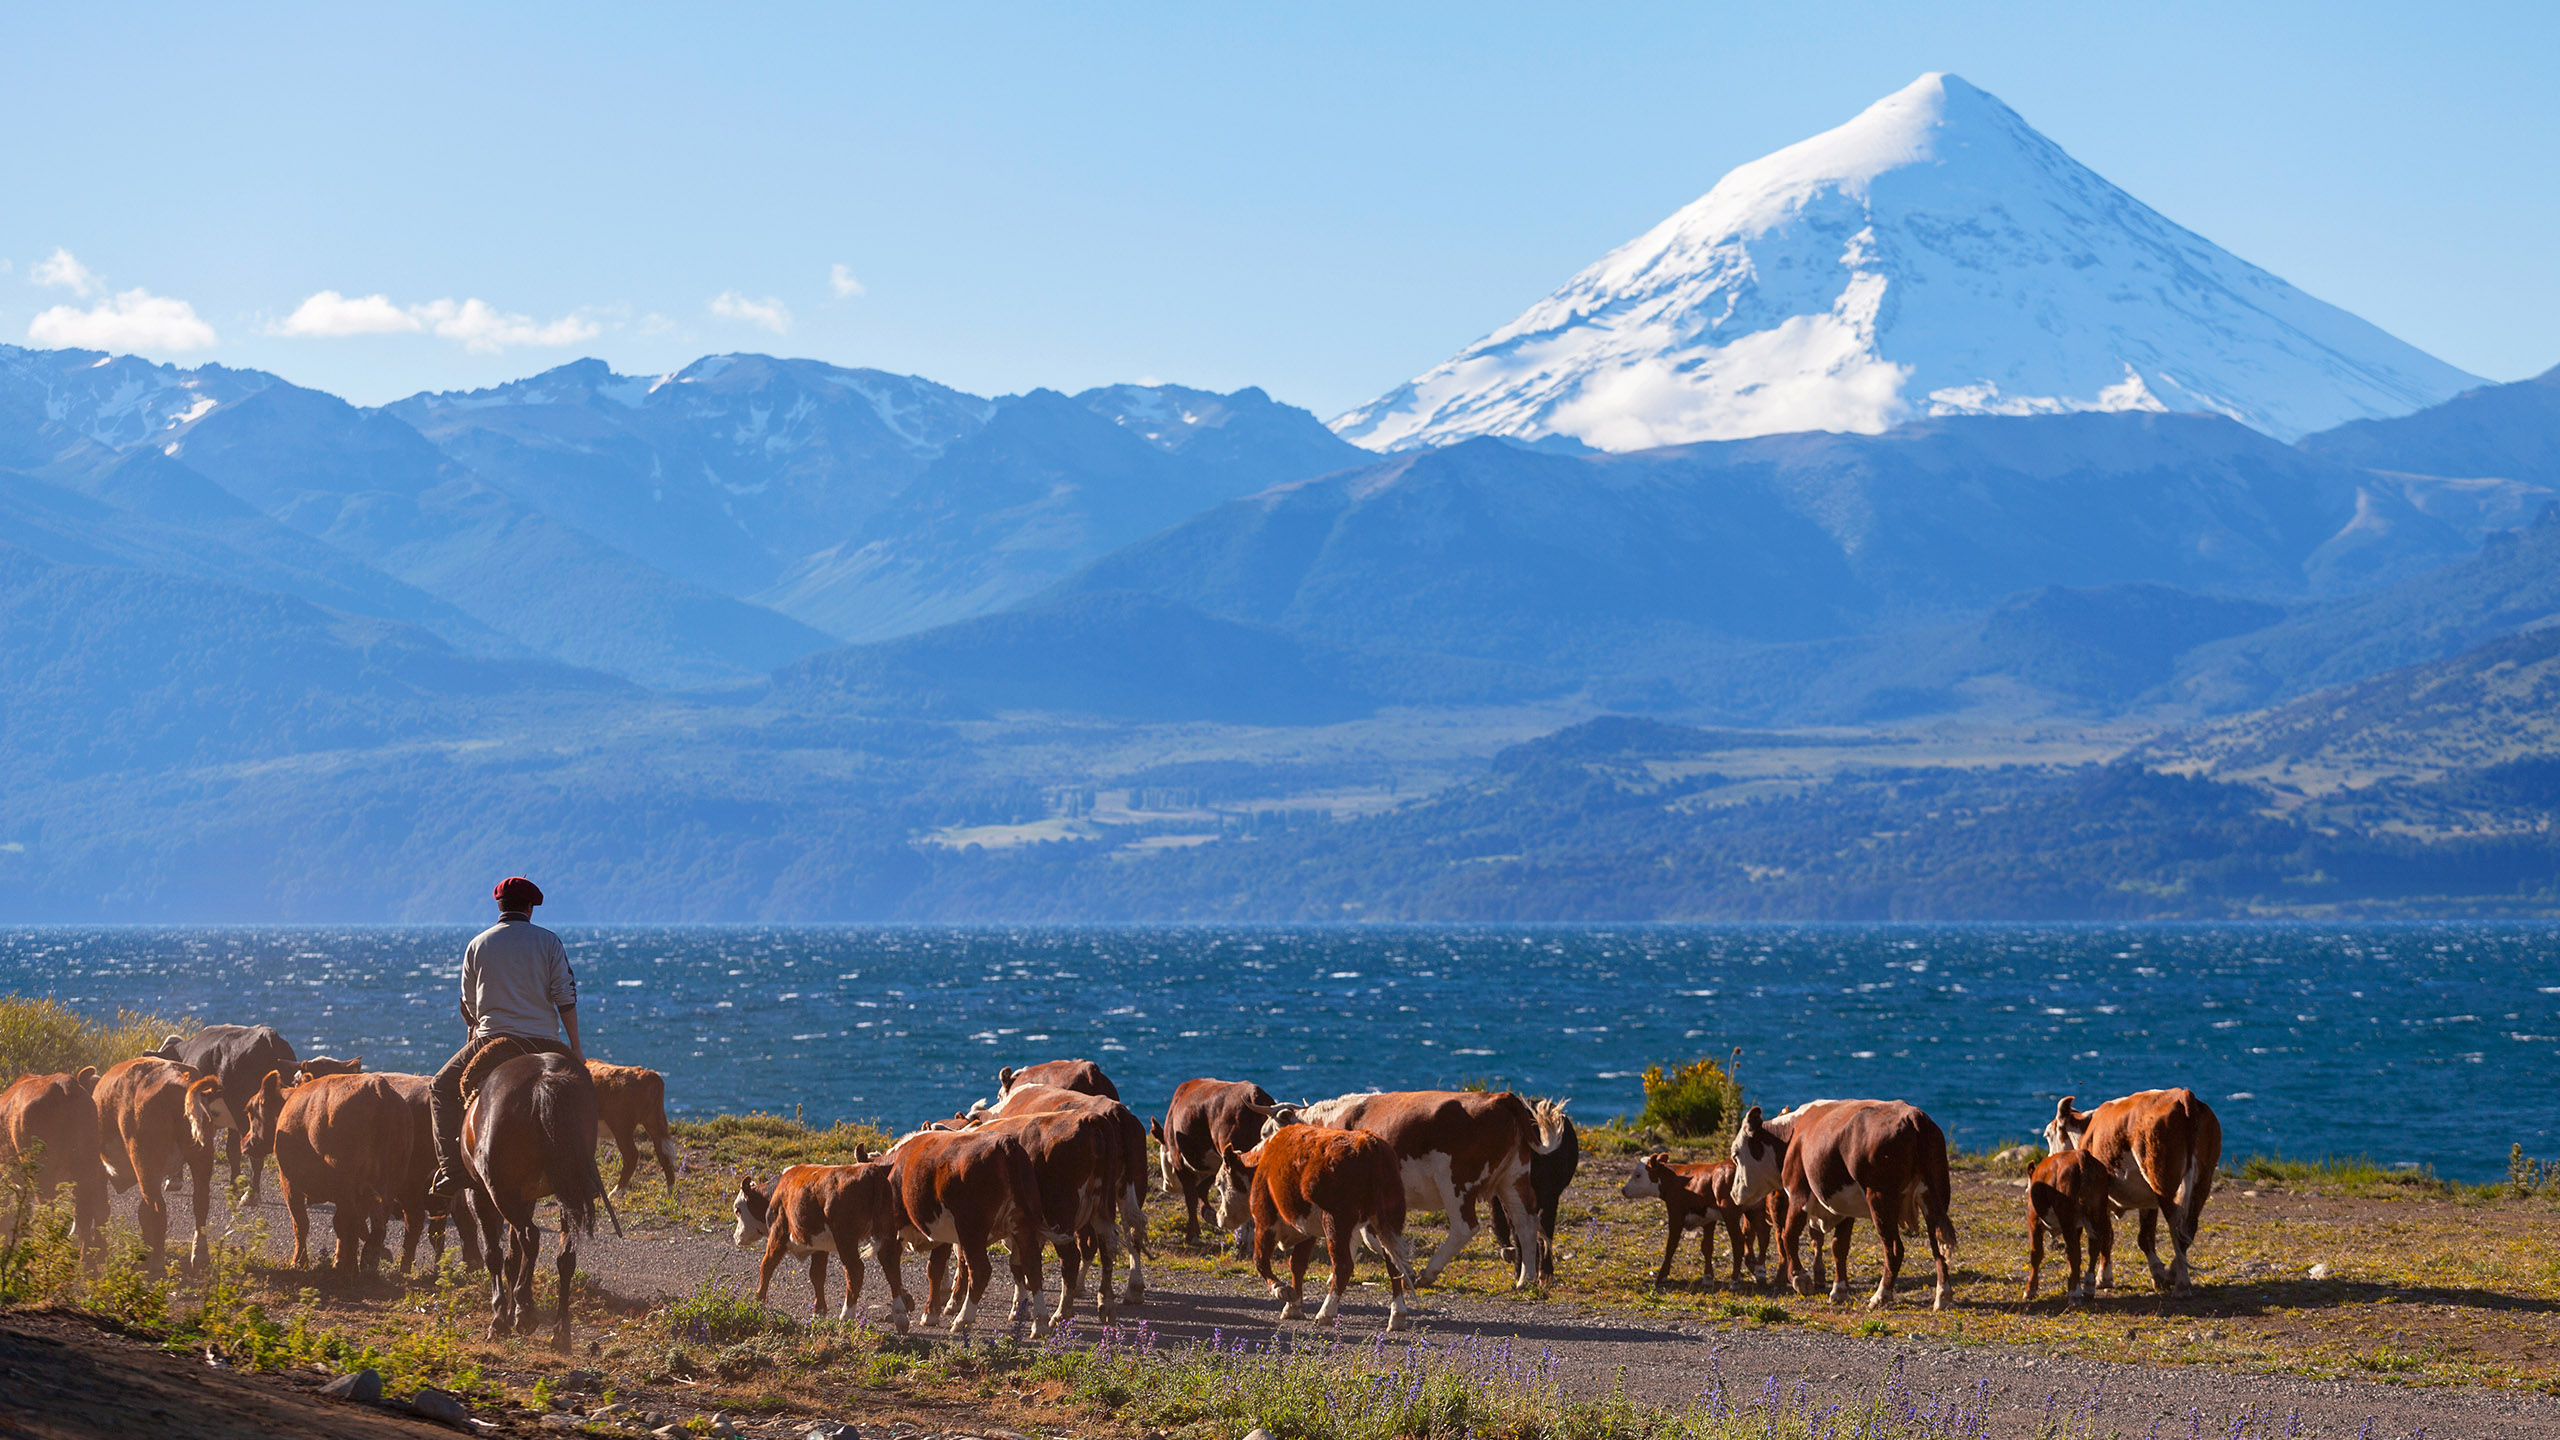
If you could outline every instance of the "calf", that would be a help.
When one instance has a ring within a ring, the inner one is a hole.
[[[1533,1156],[1552,1153],[1563,1144],[1562,1114],[1538,1115],[1513,1092],[1419,1091],[1353,1094],[1306,1107],[1281,1107],[1266,1126],[1265,1139],[1289,1123],[1368,1131],[1388,1141],[1400,1161],[1408,1209],[1440,1209],[1447,1217],[1450,1232],[1420,1272],[1418,1284],[1431,1285],[1474,1235],[1472,1216],[1481,1198],[1510,1210],[1510,1225],[1521,1241],[1514,1288],[1534,1286],[1544,1270],[1544,1244],[1534,1213],[1529,1176]]]
[[[2183,1292],[2192,1289],[2188,1255],[2213,1184],[2221,1150],[2221,1130],[2215,1112],[2190,1089],[2176,1088],[2141,1092],[2107,1102],[2091,1113],[2074,1109],[2072,1096],[2062,1097],[2046,1130],[2047,1148],[2054,1152],[2077,1148],[2093,1155],[2112,1176],[2112,1200],[2117,1210],[2140,1212],[2138,1238],[2157,1290]],[[2166,1215],[2174,1257],[2165,1268],[2157,1252],[2158,1223]],[[2111,1255],[2098,1265],[2097,1285],[2112,1288],[2114,1281]]]
[[[1943,1309],[1952,1300],[1950,1254],[1955,1238],[1949,1214],[1950,1186],[1943,1133],[1926,1114],[1902,1102],[1854,1100],[1813,1105],[1802,1112],[1783,1142],[1771,1133],[1756,1105],[1748,1111],[1731,1147],[1736,1165],[1761,1177],[1774,1167],[1785,1196],[1782,1273],[1799,1293],[1812,1294],[1820,1283],[1805,1276],[1798,1259],[1802,1231],[1817,1218],[1826,1228],[1837,1270],[1830,1292],[1835,1303],[1848,1298],[1848,1252],[1855,1221],[1863,1217],[1875,1223],[1884,1252],[1884,1270],[1868,1308],[1890,1304],[1903,1258],[1902,1227],[1926,1233],[1936,1262],[1937,1282],[1932,1308]],[[1745,1189],[1764,1187],[1755,1179]]]
[[[2098,1270],[2111,1259],[2113,1241],[2110,1173],[2095,1157],[2081,1150],[2062,1150],[2049,1155],[2034,1168],[2029,1184],[2030,1228],[2029,1268],[2023,1301],[2034,1301],[2048,1233],[2061,1239],[2070,1267],[2065,1294],[2094,1300]],[[2085,1230],[2089,1244],[2089,1264],[2084,1276],[2081,1242]]]
[[[1314,1319],[1332,1324],[1352,1279],[1357,1247],[1363,1241],[1385,1262],[1390,1282],[1389,1332],[1404,1329],[1406,1288],[1412,1281],[1403,1232],[1407,1200],[1404,1167],[1391,1143],[1370,1132],[1299,1125],[1281,1128],[1250,1152],[1224,1151],[1215,1198],[1219,1228],[1231,1230],[1253,1223],[1256,1269],[1282,1304],[1282,1320],[1300,1318],[1305,1275],[1319,1237],[1326,1243],[1332,1267],[1332,1284]],[[1274,1250],[1288,1245],[1292,1279],[1284,1290],[1273,1271]]]
[[[1115,1085],[1096,1063],[1089,1060],[1078,1059],[1045,1062],[1018,1069],[1007,1067],[1000,1069],[998,1077],[999,1101],[1015,1087],[1026,1085],[1044,1085],[1114,1100],[1121,1098]]]
[[[1654,1278],[1655,1286],[1666,1284],[1683,1236],[1694,1229],[1700,1236],[1702,1282],[1712,1284],[1715,1278],[1713,1258],[1715,1229],[1720,1223],[1727,1233],[1731,1255],[1731,1284],[1738,1289],[1743,1283],[1746,1258],[1752,1262],[1758,1283],[1765,1284],[1765,1259],[1768,1225],[1763,1208],[1741,1203],[1741,1169],[1732,1161],[1674,1165],[1665,1151],[1642,1157],[1620,1193],[1627,1199],[1659,1198],[1665,1206],[1667,1231],[1663,1260]]]
[[[1541,1239],[1541,1279],[1552,1279],[1555,1266],[1554,1231],[1561,1199],[1579,1169],[1578,1132],[1564,1112],[1569,1102],[1536,1099],[1529,1102],[1543,1132],[1551,1122],[1561,1130],[1562,1141],[1554,1151],[1531,1155],[1529,1177]],[[1492,1206],[1490,1215],[1499,1251],[1509,1263],[1518,1264],[1518,1249],[1504,1206]]]
[[[119,1063],[100,1076],[94,1092],[101,1157],[107,1178],[118,1192],[139,1187],[137,1218],[152,1271],[164,1264],[168,1219],[167,1192],[183,1169],[191,1175],[194,1235],[189,1264],[201,1268],[209,1258],[210,1188],[214,1135],[237,1127],[216,1078],[173,1061],[148,1055]]]
[[[325,1056],[316,1056],[297,1062],[298,1079],[306,1080],[328,1075],[358,1074],[363,1072],[363,1064],[361,1056],[343,1059]]]
[[[1161,1179],[1167,1191],[1179,1190],[1183,1200],[1187,1243],[1199,1246],[1202,1210],[1221,1170],[1221,1158],[1227,1150],[1249,1148],[1258,1141],[1264,1123],[1274,1109],[1274,1101],[1260,1085],[1198,1077],[1179,1084],[1161,1121],[1150,1131],[1160,1147]],[[1236,1252],[1243,1255],[1250,1244],[1250,1230],[1240,1229],[1233,1235]]]
[[[299,1062],[291,1045],[271,1026],[213,1025],[189,1035],[171,1034],[150,1054],[177,1062],[220,1079],[223,1094],[232,1100],[234,1121],[246,1123],[239,1111],[260,1088],[265,1076],[272,1071],[285,1078],[299,1075]],[[242,1166],[244,1134],[240,1123],[227,1128],[224,1142],[229,1188],[237,1190]],[[253,1206],[259,1200],[262,1161],[250,1159],[248,1197]]]
[[[59,1186],[71,1186],[74,1209],[74,1231],[86,1262],[96,1262],[110,1210],[106,1175],[101,1160],[101,1135],[94,1093],[100,1077],[92,1066],[74,1072],[22,1076],[0,1093],[0,1168],[0,1184],[15,1185],[21,1166],[32,1176],[35,1201],[50,1204]],[[15,1236],[15,1209],[0,1206],[0,1238]]]
[[[1115,1099],[1048,1086],[1025,1084],[1018,1082],[994,1108],[974,1112],[969,1121],[1072,1110],[1099,1115],[1108,1121],[1116,1159],[1116,1218],[1106,1217],[1088,1232],[1087,1252],[1109,1245],[1124,1248],[1129,1260],[1129,1278],[1120,1303],[1131,1306],[1143,1305],[1145,1293],[1147,1132],[1143,1122],[1127,1106]]]
[[[664,1081],[660,1073],[643,1067],[613,1065],[588,1058],[586,1064],[598,1096],[600,1127],[614,1139],[621,1158],[621,1173],[608,1194],[617,1200],[624,1195],[641,1158],[636,1136],[646,1132],[653,1157],[662,1172],[671,1195],[676,1189],[677,1154],[666,1117]]]
[[[863,1245],[869,1244],[892,1296],[890,1319],[896,1333],[906,1333],[910,1308],[903,1282],[899,1237],[902,1220],[891,1163],[857,1150],[862,1162],[850,1165],[795,1165],[784,1170],[768,1188],[759,1189],[745,1172],[739,1172],[732,1206],[736,1221],[732,1241],[742,1248],[763,1247],[757,1300],[765,1302],[774,1273],[786,1256],[808,1259],[813,1317],[824,1313],[826,1265],[832,1255],[843,1270],[843,1298],[836,1317],[851,1320],[861,1297]]]
[[[325,1076],[285,1090],[280,1073],[271,1071],[246,1103],[244,1121],[253,1164],[272,1152],[294,1230],[293,1268],[308,1265],[309,1206],[315,1202],[332,1205],[336,1270],[347,1279],[384,1257],[389,1206],[415,1156],[414,1116],[408,1101],[385,1075]]]
[[[948,1249],[936,1255],[929,1269],[928,1319],[942,1315],[948,1293],[954,1336],[967,1333],[992,1273],[988,1246],[1002,1238],[1012,1253],[1017,1284],[1038,1291],[1038,1248],[1044,1224],[1030,1158],[1016,1135],[967,1128],[959,1131],[924,1130],[904,1137],[888,1151],[892,1186],[900,1206],[900,1240],[921,1246],[957,1247],[962,1275],[946,1290]]]

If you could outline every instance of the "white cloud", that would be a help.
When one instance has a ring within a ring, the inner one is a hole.
[[[788,333],[793,322],[792,314],[778,298],[752,299],[734,291],[727,291],[714,298],[709,304],[710,313],[718,317],[745,322],[779,335]]]
[[[57,247],[51,256],[30,266],[29,277],[31,281],[44,286],[69,289],[79,296],[85,298],[104,290],[103,282],[65,248]]]
[[[637,326],[639,333],[646,335],[655,335],[668,333],[676,329],[675,322],[665,315],[655,312],[649,312],[641,317]]]
[[[548,322],[538,322],[528,316],[500,311],[481,300],[472,297],[458,303],[446,298],[411,307],[409,311],[440,337],[462,341],[466,349],[476,353],[496,353],[515,346],[552,347],[578,344],[599,334],[602,328],[584,316],[573,314]]]
[[[156,296],[139,287],[115,295],[84,311],[60,304],[35,315],[28,328],[29,341],[42,346],[135,352],[178,352],[209,348],[219,343],[215,331],[182,300]],[[77,268],[66,252],[59,251],[39,269],[64,260]],[[83,283],[95,283],[85,270],[79,271]]]
[[[309,338],[340,338],[348,336],[420,332],[425,322],[416,314],[399,308],[383,293],[349,298],[334,290],[322,290],[305,299],[287,318],[267,328],[267,334]]]
[[[840,299],[860,297],[867,293],[866,288],[850,271],[847,266],[840,263],[830,266],[829,285],[834,296]]]

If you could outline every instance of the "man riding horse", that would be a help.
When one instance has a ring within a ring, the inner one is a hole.
[[[531,922],[531,911],[543,902],[542,892],[531,880],[517,875],[498,883],[493,894],[501,912],[498,923],[475,937],[467,946],[460,977],[460,1011],[471,1037],[432,1078],[430,1106],[438,1169],[430,1193],[449,1200],[462,1190],[466,1171],[461,1142],[467,1091],[474,1091],[496,1066],[524,1054],[563,1054],[583,1067],[575,978],[557,934]],[[565,1029],[566,1047],[555,1037]]]

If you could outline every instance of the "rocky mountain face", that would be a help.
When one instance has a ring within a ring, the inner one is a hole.
[[[2479,381],[2182,229],[2076,161],[1994,97],[1953,75],[1927,74],[1844,125],[1733,170],[1701,198],[1592,265],[1522,315],[1431,370],[1332,422],[1347,440],[1389,451],[1486,436],[1570,442],[1611,451],[1808,430],[1872,433],[1926,417],[2139,410],[2219,413],[2284,440],[2360,418],[2400,415],[2449,398]]]

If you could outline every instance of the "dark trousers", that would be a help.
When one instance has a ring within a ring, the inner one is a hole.
[[[462,1158],[461,1137],[468,1094],[475,1093],[489,1072],[509,1060],[528,1054],[569,1054],[566,1047],[553,1039],[497,1035],[472,1038],[431,1077],[430,1107],[437,1161],[448,1177],[459,1180],[467,1170]]]

